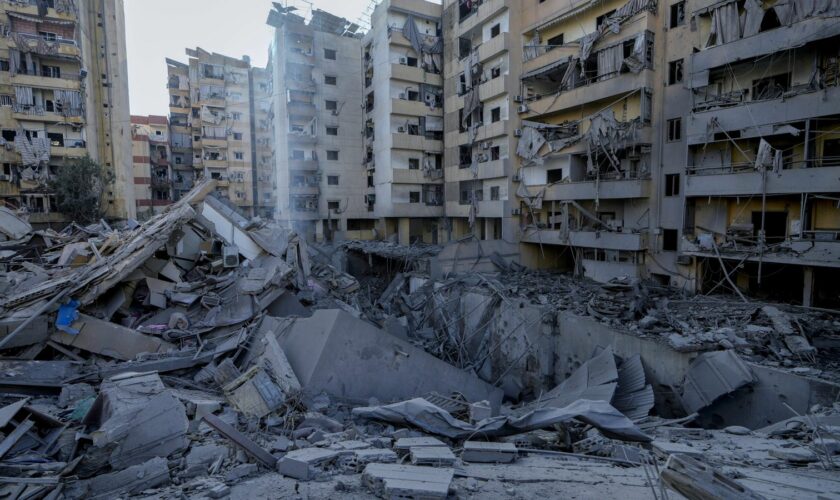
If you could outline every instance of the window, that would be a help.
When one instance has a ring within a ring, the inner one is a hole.
[[[5,129],[3,130],[2,131],[2,138],[7,141],[14,141],[16,134],[16,130]]]
[[[498,106],[497,108],[493,108],[491,111],[491,122],[495,123],[501,120],[501,110]]]
[[[339,159],[339,151],[335,150],[329,150],[325,153],[327,153],[327,160],[334,161],[340,160]]]
[[[183,160],[183,158],[179,156],[175,156],[177,157],[174,157],[174,163],[179,165],[182,164]]]
[[[40,32],[38,32],[39,36],[40,36],[46,40],[51,41],[55,41],[57,38],[57,34],[53,32],[38,31]]]
[[[611,16],[617,11],[614,9],[596,18],[596,28],[600,28],[603,23]]]
[[[325,109],[328,110],[337,110],[337,101],[333,100],[326,100],[325,103]]]
[[[671,142],[680,141],[681,139],[681,118],[676,118],[667,120],[667,141]]]
[[[9,60],[5,59],[0,59],[0,71],[9,71],[10,67],[9,62]]]
[[[665,196],[671,197],[674,196],[678,196],[680,192],[680,174],[665,174]]]
[[[331,126],[327,126],[326,129],[326,135],[335,136],[339,135],[338,134],[338,127]]]
[[[685,1],[680,1],[670,6],[670,28],[674,28],[678,26],[683,25],[685,21]]]
[[[498,146],[494,146],[490,148],[490,157],[491,161],[499,160],[500,158],[500,147]]]
[[[240,132],[234,132],[233,135],[233,139],[239,141],[241,141],[243,138],[243,134]]]
[[[499,194],[500,190],[499,186],[492,186],[490,189],[490,198],[492,201],[496,201],[500,199],[500,195]]]
[[[244,160],[244,153],[242,152],[234,152],[234,156],[235,160]]]
[[[678,230],[674,229],[663,229],[663,251],[678,251]]]
[[[561,34],[553,37],[547,40],[547,44],[549,47],[549,49],[559,46],[562,46],[564,43],[564,34],[561,33]]]
[[[420,201],[420,192],[416,191],[413,191],[409,192],[409,202],[412,203],[419,203]]]
[[[304,151],[302,150],[292,150],[291,155],[291,159],[298,160],[303,160],[304,158]]]
[[[327,178],[327,184],[335,186],[339,185],[339,176],[337,175],[328,175]]]
[[[791,84],[791,73],[777,75],[752,81],[752,101],[756,100],[773,99],[781,97],[786,91],[790,90]]]
[[[500,76],[501,76],[501,67],[495,67],[491,69],[491,79],[494,79]]]
[[[499,22],[491,27],[490,33],[490,37],[493,38],[497,36],[501,33],[501,28]]]
[[[406,65],[413,67],[418,67],[419,62],[417,58],[415,57],[407,56],[406,59]]]
[[[0,95],[0,106],[8,107],[12,106],[13,100],[12,96],[8,94],[4,94]]]
[[[42,76],[46,77],[55,78],[61,78],[61,71],[60,67],[56,66],[51,66],[43,65],[41,68],[41,72]]]
[[[374,187],[374,179],[373,175],[368,175],[367,178],[367,187]]]
[[[64,139],[63,134],[59,133],[47,133],[47,136],[50,141],[51,146],[56,147],[64,147]]]
[[[416,158],[410,158],[408,161],[409,169],[412,170],[419,170],[420,162],[420,160]]]
[[[324,79],[324,83],[327,85],[337,85],[337,77],[333,76],[327,76],[325,75]]]
[[[231,115],[231,119],[237,121],[241,120],[242,118],[242,113],[238,112],[232,112]]]
[[[160,136],[162,135],[162,131],[158,130],[156,130],[155,133],[156,136]]]
[[[668,84],[672,85],[683,81],[683,58],[678,60],[672,61],[669,64]]]
[[[202,138],[198,135],[195,135],[194,137],[194,141],[200,141],[201,139]]]
[[[340,202],[338,201],[328,201],[327,206],[328,210],[332,212],[338,212],[340,209]]]
[[[337,58],[337,53],[335,49],[326,49],[325,47],[324,52],[324,59],[331,60],[336,60]]]

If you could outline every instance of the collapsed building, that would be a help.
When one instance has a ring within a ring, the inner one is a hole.
[[[808,499],[835,488],[840,388],[836,355],[840,313],[820,309],[710,297],[689,297],[669,287],[628,279],[603,283],[550,272],[527,270],[514,245],[468,238],[444,246],[362,241],[315,245],[276,222],[245,218],[217,192],[216,180],[206,180],[144,223],[71,225],[60,231],[36,229],[9,209],[1,212],[3,271],[0,275],[0,430],[0,488],[14,496],[59,498],[283,496],[294,495],[446,498],[452,495],[537,495],[545,485],[602,494],[665,498],[670,490],[688,498],[763,498],[771,494]]]

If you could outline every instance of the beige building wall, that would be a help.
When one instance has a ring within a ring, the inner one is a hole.
[[[24,160],[15,147],[3,152],[3,171],[0,175],[0,193],[4,204],[31,212],[30,220],[37,224],[65,223],[65,218],[56,212],[55,201],[48,188],[49,173],[72,164],[74,160],[87,154],[113,173],[115,181],[106,187],[103,202],[107,217],[121,219],[135,216],[132,162],[132,144],[128,105],[128,87],[123,4],[121,0],[87,2],[57,0],[41,13],[34,2],[3,2],[0,6],[0,21],[8,28],[7,35],[0,39],[0,57],[9,64],[0,74],[0,122],[5,142],[13,142],[18,130],[27,133],[27,139],[49,140],[41,148],[49,148],[49,160]]]

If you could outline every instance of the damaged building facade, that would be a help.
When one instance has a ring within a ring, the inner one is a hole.
[[[169,126],[167,117],[154,115],[144,116],[131,115],[131,119],[133,183],[137,214],[137,218],[141,220],[146,219],[153,214],[159,213],[173,201],[173,182],[178,174],[173,172],[171,163],[170,138]]]
[[[378,220],[379,235],[387,237],[395,234],[402,245],[417,241],[436,243],[447,241],[444,199],[444,134],[443,41],[441,29],[441,5],[423,0],[387,0],[377,4],[371,16],[371,28],[362,41],[362,70],[364,78],[364,96],[361,104],[364,110],[363,138],[365,148],[361,157],[367,177],[366,203]]]
[[[132,185],[131,128],[129,123],[127,70],[123,5],[121,0],[99,2],[18,0],[0,2],[0,21],[3,27],[0,43],[0,76],[0,124],[3,148],[0,178],[0,198],[5,206],[28,212],[32,223],[45,225],[68,222],[58,210],[49,183],[58,169],[72,168],[74,161],[88,155],[112,174],[113,180],[104,191],[103,207],[107,217],[122,219],[135,216],[134,190]]]
[[[273,79],[269,126],[273,133],[275,169],[274,176],[276,203],[274,216],[311,239],[332,240],[335,233],[340,232],[349,238],[368,239],[373,237],[375,215],[366,201],[367,180],[362,162],[364,149],[359,135],[363,111],[359,105],[362,99],[361,50],[359,26],[321,10],[315,10],[308,21],[293,12],[286,13],[276,9],[269,14],[267,23],[274,28],[268,71]]]

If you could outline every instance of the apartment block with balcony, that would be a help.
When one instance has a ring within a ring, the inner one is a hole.
[[[456,239],[471,233],[480,239],[502,239],[513,242],[519,239],[519,220],[513,178],[517,164],[515,154],[517,142],[515,132],[519,125],[516,97],[520,92],[518,77],[521,71],[522,53],[515,45],[516,33],[521,23],[519,3],[503,0],[468,1],[452,0],[444,3],[445,69],[445,146],[446,214],[450,222],[451,236]]]
[[[173,170],[168,119],[164,116],[137,116],[131,115],[131,122],[134,197],[136,202],[138,219],[146,219],[160,212],[173,202],[173,183],[178,173]]]
[[[638,278],[647,277],[647,255],[656,243],[651,229],[658,224],[652,201],[655,197],[656,155],[657,102],[660,73],[659,52],[665,52],[660,25],[665,2],[613,0],[601,2],[571,2],[551,0],[526,3],[516,43],[521,43],[523,59],[516,101],[519,122],[516,155],[519,167],[515,175],[523,257],[532,265],[568,268],[600,282],[623,276]]]
[[[364,148],[359,157],[366,173],[365,199],[370,213],[378,219],[380,236],[396,235],[402,245],[421,240],[430,243],[442,242],[448,237],[444,215],[444,121],[443,42],[441,30],[442,5],[420,0],[385,0],[377,5],[371,17],[371,28],[362,41],[362,69],[364,81],[364,95],[360,101],[364,114],[364,126],[361,132]]]
[[[30,222],[37,225],[64,224],[67,219],[57,211],[55,198],[49,187],[50,178],[60,169],[73,167],[74,160],[89,155],[113,174],[113,181],[105,190],[103,205],[107,218],[124,218],[136,216],[132,185],[131,157],[132,145],[129,124],[123,1],[81,2],[74,0],[17,0],[0,2],[0,23],[3,27],[0,43],[0,125],[3,142],[8,146],[1,152],[0,196],[4,205],[30,212]]]
[[[840,2],[768,4],[756,1],[715,3],[699,2],[689,4],[686,11],[697,27],[692,35],[695,50],[686,61],[685,76],[690,110],[678,125],[669,121],[670,134],[683,134],[687,150],[684,181],[674,180],[673,189],[683,189],[686,207],[683,236],[678,245],[684,259],[694,261],[698,291],[729,286],[723,275],[728,274],[737,287],[755,295],[825,307],[839,307],[840,288],[840,109]],[[713,22],[726,28],[712,30]]]
[[[343,238],[370,239],[374,233],[374,214],[368,210],[366,193],[367,177],[361,161],[364,150],[360,136],[363,111],[360,106],[362,100],[361,43],[357,25],[321,10],[314,10],[308,20],[295,14],[274,10],[268,16],[268,24],[276,29],[270,53],[270,67],[273,88],[270,126],[274,132],[276,198],[275,218],[285,222],[309,238],[320,240]]]
[[[273,218],[276,208],[274,166],[275,165],[272,124],[271,119],[273,115],[272,96],[272,80],[270,70],[262,68],[251,68],[251,77],[252,114],[255,118],[251,121],[252,127],[251,134],[254,139],[251,144],[252,148],[253,170],[254,186],[254,198],[258,200],[256,215],[266,218]]]
[[[194,168],[193,139],[190,117],[191,113],[189,65],[172,59],[167,58],[167,85],[169,100],[169,142],[171,157],[171,166],[173,171],[172,188],[172,199],[176,201],[193,187],[196,179],[202,172]]]

